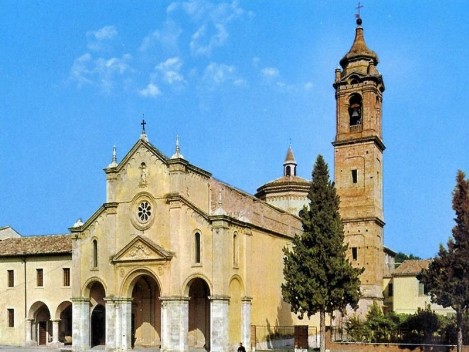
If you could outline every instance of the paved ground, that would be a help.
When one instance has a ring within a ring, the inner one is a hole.
[[[34,346],[30,347],[18,346],[4,346],[0,345],[0,352],[72,352],[72,348],[70,347],[55,348],[49,347],[40,347]],[[132,350],[138,352],[160,351],[157,349],[147,348],[137,348]],[[99,352],[100,351],[104,351],[104,346],[96,346],[89,350],[91,352],[95,351]]]

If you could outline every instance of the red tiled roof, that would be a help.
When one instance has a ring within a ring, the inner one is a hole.
[[[393,276],[411,276],[419,274],[422,270],[423,269],[427,269],[429,265],[431,262],[431,260],[406,260],[393,272]]]
[[[23,256],[45,255],[52,254],[72,254],[72,235],[49,235],[47,236],[36,236],[16,238],[10,238],[0,241],[0,257]]]

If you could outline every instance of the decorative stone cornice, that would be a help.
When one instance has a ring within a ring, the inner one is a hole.
[[[383,142],[379,137],[375,136],[368,136],[366,137],[361,137],[350,139],[345,140],[333,141],[332,144],[335,147],[348,145],[357,144],[361,143],[372,142],[379,148],[382,153],[386,148]]]
[[[343,218],[342,221],[344,224],[347,223],[368,222],[374,222],[380,226],[383,227],[385,226],[385,222],[381,219],[377,217],[366,217],[364,218],[357,218],[349,219]]]

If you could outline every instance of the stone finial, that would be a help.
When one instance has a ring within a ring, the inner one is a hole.
[[[172,156],[171,159],[184,159],[183,155],[180,152],[179,138],[177,134],[176,139],[176,145],[175,152]]]
[[[82,220],[80,219],[82,218],[78,218],[76,222],[73,224],[72,228],[76,228],[82,226],[83,224]]]
[[[112,156],[112,160],[110,164],[109,163],[108,167],[116,167],[118,165],[117,162],[116,146],[114,144],[113,149]]]

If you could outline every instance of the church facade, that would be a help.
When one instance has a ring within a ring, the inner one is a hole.
[[[296,162],[290,146],[285,159],[283,176],[260,187],[254,197],[214,178],[211,173],[192,164],[183,157],[177,142],[174,156],[166,157],[150,142],[144,128],[139,139],[127,154],[118,163],[115,150],[110,164],[106,168],[106,200],[85,223],[78,221],[62,239],[62,251],[55,252],[45,245],[42,252],[0,252],[0,270],[25,277],[11,288],[9,298],[0,297],[0,308],[8,310],[8,320],[0,319],[0,330],[9,329],[16,334],[0,338],[0,344],[57,344],[71,342],[75,351],[84,351],[101,344],[109,351],[125,351],[137,347],[154,347],[169,352],[203,349],[213,351],[229,351],[241,342],[249,351],[255,344],[256,336],[252,326],[289,326],[306,323],[297,319],[282,298],[280,286],[283,280],[283,248],[288,246],[293,236],[303,232],[298,212],[306,203],[310,182],[296,175]],[[337,106],[334,170],[351,263],[366,268],[362,278],[363,310],[374,300],[382,303],[383,257],[382,156],[384,149],[381,131],[381,104],[384,85],[376,66],[379,58],[366,46],[360,19],[352,47],[341,61],[342,70],[337,70],[334,84]],[[29,275],[33,275],[47,263],[59,273],[68,273],[70,282],[60,292],[51,284],[49,292],[27,284]],[[21,259],[26,256],[35,260],[28,273]],[[24,300],[13,300],[20,291]],[[314,317],[307,325],[318,325]]]
[[[107,180],[107,200],[90,219],[71,228],[73,239],[73,264],[74,272],[72,286],[73,320],[73,345],[76,350],[85,350],[92,346],[105,343],[108,349],[128,349],[134,346],[159,347],[165,351],[184,351],[190,348],[203,348],[214,351],[224,351],[241,341],[246,346],[250,345],[251,325],[275,325],[292,319],[289,309],[281,299],[280,291],[283,261],[282,250],[294,235],[301,232],[301,224],[298,217],[270,205],[213,178],[211,174],[187,162],[178,149],[170,159],[166,157],[148,141],[146,134],[142,133],[141,137],[119,164],[115,160],[105,169]]]

